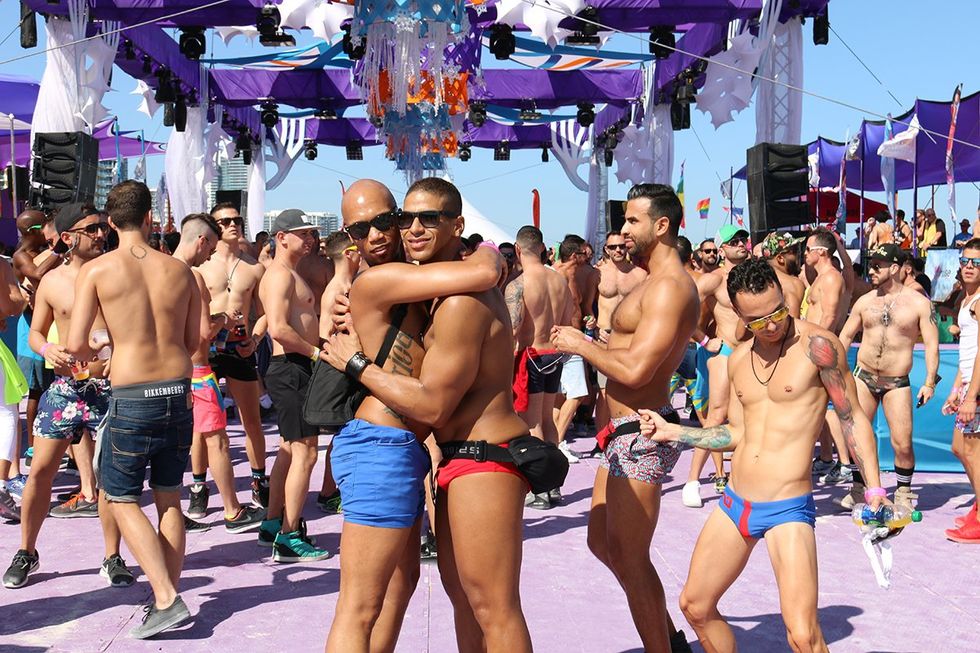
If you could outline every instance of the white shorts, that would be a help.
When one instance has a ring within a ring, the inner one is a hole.
[[[580,355],[571,355],[564,361],[561,378],[561,393],[565,395],[566,399],[572,399],[584,397],[588,396],[588,388],[585,371],[584,361]]]

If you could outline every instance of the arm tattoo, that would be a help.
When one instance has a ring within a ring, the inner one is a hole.
[[[854,418],[853,409],[846,393],[846,383],[839,367],[839,353],[830,340],[823,336],[811,336],[809,341],[808,356],[818,369],[819,375],[834,407],[835,412],[839,419],[847,446],[858,465],[863,475],[865,471],[865,462],[854,437]]]
[[[717,450],[724,449],[730,445],[732,441],[732,434],[727,425],[714,426],[716,427],[705,428],[683,427],[678,438],[678,442],[688,445],[710,450]]]
[[[524,282],[523,275],[514,280],[507,286],[505,300],[510,316],[513,330],[517,331],[523,322],[524,310],[524,302],[523,298],[524,292]]]
[[[937,312],[938,311],[930,309],[930,313],[929,318],[931,324],[938,327]]]

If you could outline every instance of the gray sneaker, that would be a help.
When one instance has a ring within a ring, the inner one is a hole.
[[[161,610],[156,608],[153,602],[143,608],[145,612],[141,625],[131,630],[130,635],[136,639],[146,639],[154,636],[165,630],[178,626],[190,618],[190,614],[179,594],[169,607]]]
[[[90,501],[85,499],[83,495],[79,493],[63,503],[51,509],[49,513],[51,517],[60,518],[98,517],[98,500]]]
[[[20,509],[15,503],[11,495],[4,489],[0,489],[0,518],[11,521],[20,522]]]
[[[827,473],[819,477],[819,481],[824,484],[853,483],[853,478],[851,470],[846,466],[837,463],[835,467]]]
[[[115,554],[110,557],[105,559],[100,570],[100,576],[107,580],[110,586],[115,587],[127,587],[132,585],[135,581],[134,577],[119,554]]]
[[[548,493],[533,494],[534,499],[526,506],[530,508],[540,510],[546,510],[552,508]]]
[[[830,472],[837,463],[833,460],[825,461],[818,457],[815,457],[812,463],[811,470],[813,475],[821,476]]]

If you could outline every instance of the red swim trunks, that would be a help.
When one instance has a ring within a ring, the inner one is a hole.
[[[513,463],[503,463],[492,461],[479,462],[473,459],[461,458],[452,458],[441,463],[438,469],[437,482],[440,489],[447,490],[450,484],[454,479],[472,474],[497,472],[513,474],[526,482],[525,478]],[[509,443],[504,443],[496,446],[506,448]]]

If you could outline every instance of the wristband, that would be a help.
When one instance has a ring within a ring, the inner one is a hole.
[[[311,354],[310,359],[315,362],[318,360],[321,352],[321,348],[314,347],[313,353]]]
[[[709,336],[705,335],[699,342],[698,344],[703,347],[705,347],[707,343],[708,343],[710,339]]]
[[[868,487],[865,491],[864,495],[866,502],[870,503],[871,499],[875,497],[879,497],[883,498],[887,496],[887,493],[885,489],[881,487]]]
[[[44,359],[46,350],[54,343],[48,342],[46,342],[40,349],[40,354],[43,359]]]
[[[588,342],[593,342],[593,337],[587,334],[583,334],[583,338]]]
[[[477,249],[481,247],[486,247],[492,249],[499,254],[501,253],[497,245],[493,241],[485,240],[477,245]]]
[[[364,353],[359,351],[354,354],[348,361],[345,368],[345,373],[355,380],[359,380],[365,369],[373,362]]]

